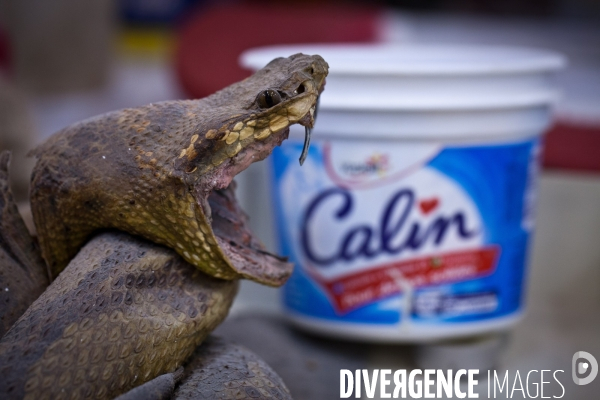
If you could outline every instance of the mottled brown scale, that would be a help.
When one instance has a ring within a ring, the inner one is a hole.
[[[32,178],[31,203],[43,256],[49,265],[52,277],[56,277],[88,239],[99,229],[113,228],[141,236],[174,249],[187,261],[212,276],[228,279],[243,277],[274,286],[281,285],[291,273],[291,265],[279,258],[269,254],[255,241],[239,241],[239,235],[232,239],[216,232],[233,231],[229,228],[216,229],[213,223],[209,196],[213,191],[226,189],[235,175],[253,162],[261,160],[286,138],[291,124],[298,123],[311,127],[314,122],[312,114],[329,68],[321,57],[298,54],[287,58],[278,58],[247,79],[200,100],[162,102],[138,108],[121,110],[90,119],[64,129],[34,151],[38,161]],[[267,89],[278,91],[283,100],[269,109],[260,108],[256,97]],[[246,230],[244,217],[233,222],[237,229]]]
[[[128,392],[115,398],[114,400],[171,400],[176,385],[183,375],[183,368],[180,368],[174,372],[163,374],[152,380],[131,390]]]
[[[37,244],[31,237],[19,213],[8,185],[8,169],[11,155],[7,152],[3,152],[0,156],[0,338],[25,311],[30,304],[42,293],[49,284],[49,280],[46,266],[39,254]]]
[[[229,281],[213,278],[196,269],[171,250],[122,233],[104,233],[91,240],[48,288],[32,305],[0,341],[0,398],[49,399],[111,399],[160,375],[174,371],[187,359],[204,339],[225,317],[237,289],[237,281]]]
[[[228,343],[218,338],[210,337],[205,342],[206,346],[202,346],[197,349],[186,366],[185,373],[181,383],[173,396],[173,400],[190,400],[203,399],[207,400],[220,399],[264,399],[291,400],[291,394],[281,379],[264,361],[248,350],[240,346]]]

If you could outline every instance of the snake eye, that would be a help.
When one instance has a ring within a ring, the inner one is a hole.
[[[281,95],[275,90],[271,89],[267,89],[259,94],[257,99],[258,101],[258,105],[262,108],[269,108],[274,106],[282,101]]]

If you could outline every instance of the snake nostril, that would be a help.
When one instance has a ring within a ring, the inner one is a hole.
[[[296,94],[300,94],[305,92],[306,90],[305,86],[303,85],[305,84],[300,84],[296,90],[295,91]]]

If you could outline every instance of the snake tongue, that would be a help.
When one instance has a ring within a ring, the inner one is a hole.
[[[320,100],[320,96],[319,96],[315,105],[311,110],[311,112],[304,118],[308,118],[309,120],[305,125],[305,136],[303,148],[299,160],[300,165],[302,166],[308,155],[310,144],[312,132],[312,128],[316,122],[317,117],[319,108]]]
[[[308,155],[309,148],[310,146],[311,134],[311,130],[312,129],[307,126],[305,128],[305,138],[303,148],[299,160],[300,165],[302,166]]]

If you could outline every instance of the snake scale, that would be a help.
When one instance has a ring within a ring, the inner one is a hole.
[[[307,128],[307,140],[314,122],[318,98],[323,88],[329,65],[319,56],[297,55],[276,59],[250,77],[200,100],[168,101],[106,114],[66,127],[32,152],[38,159],[31,181],[31,204],[41,255],[37,255],[37,243],[28,235],[7,187],[8,154],[0,155],[0,278],[2,307],[0,317],[0,398],[51,399],[135,399],[170,398],[174,389],[176,398],[291,398],[277,374],[249,351],[211,339],[211,346],[198,346],[226,316],[241,277],[276,287],[286,282],[293,267],[284,258],[268,253],[247,228],[247,218],[235,200],[233,177],[252,163],[263,159],[288,136],[290,124],[299,123]]]

